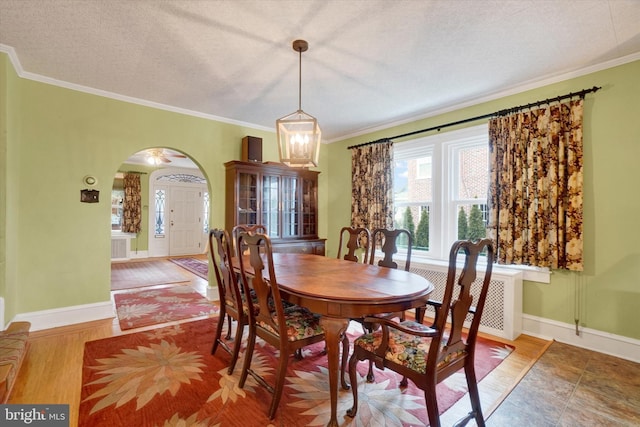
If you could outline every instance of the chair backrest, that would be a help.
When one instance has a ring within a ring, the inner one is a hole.
[[[275,274],[273,262],[272,250],[270,238],[265,234],[242,231],[238,233],[237,247],[247,247],[248,254],[238,257],[241,274],[241,280],[245,294],[249,295],[250,289],[253,289],[257,298],[258,307],[254,307],[254,303],[251,298],[246,298],[249,309],[250,322],[260,325],[266,325],[281,337],[287,337],[286,326],[285,322],[275,322],[272,314],[276,314],[276,319],[285,319],[282,301]]]
[[[438,340],[445,339],[444,343],[431,346],[427,361],[427,366],[437,366],[439,362],[447,360],[456,360],[456,355],[466,351],[467,357],[473,361],[476,338],[491,278],[494,255],[494,248],[491,239],[484,239],[476,243],[469,241],[458,241],[453,244],[450,251],[447,281],[442,303],[436,313],[434,326],[436,330],[444,332],[439,334]],[[477,277],[477,264],[478,258],[486,249],[486,269],[479,288],[472,294],[471,289]],[[463,327],[465,320],[470,313],[472,318],[465,340],[463,340]],[[439,369],[439,376],[445,377],[454,372],[447,372],[448,364],[444,363]],[[464,265],[460,274],[457,274],[457,258],[464,255]],[[451,364],[451,370],[460,369]],[[477,296],[473,306],[473,295]]]
[[[239,224],[234,226],[232,230],[232,238],[233,240],[232,245],[234,250],[234,254],[238,254],[236,246],[237,241],[239,233],[243,231],[248,232],[252,234],[259,233],[268,234],[266,226],[259,224],[254,225],[244,224]],[[247,249],[244,247],[241,252],[243,252]]]
[[[394,260],[394,256],[398,251],[398,242],[400,238],[404,238],[407,244],[407,248],[404,259],[404,270],[410,271],[411,254],[413,239],[410,232],[405,229],[398,229],[392,230],[379,228],[372,231],[372,246],[370,260],[370,264],[373,264],[376,256],[376,247],[380,247],[384,257],[378,261],[377,265],[385,267],[397,269],[399,265]]]
[[[209,244],[210,250],[209,252],[214,269],[214,273],[218,286],[220,301],[227,305],[231,305],[238,310],[242,310],[242,301],[236,275],[233,264],[232,242],[227,231],[222,229],[212,229],[209,233]]]
[[[337,258],[355,262],[368,263],[369,255],[371,244],[371,233],[367,228],[361,227],[343,227],[340,232]],[[343,250],[345,253],[343,258],[342,256]],[[359,254],[362,259],[357,258]]]

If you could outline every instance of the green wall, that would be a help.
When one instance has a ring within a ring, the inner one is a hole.
[[[340,227],[350,223],[350,189],[343,184],[350,181],[350,152],[348,146],[456,121],[600,85],[602,90],[586,96],[584,116],[585,182],[584,219],[585,271],[581,274],[553,270],[550,284],[524,282],[523,310],[527,314],[570,324],[577,318],[582,326],[640,340],[640,327],[637,319],[640,306],[640,250],[638,246],[640,201],[637,186],[640,182],[637,173],[640,156],[640,126],[636,125],[640,114],[640,60],[627,64],[448,113],[439,116],[330,144],[327,155],[329,187],[328,203],[332,208],[328,218],[327,236],[337,236]],[[337,244],[335,239],[328,242],[330,251]],[[459,129],[460,125],[443,131]],[[480,121],[465,126],[478,125]],[[412,138],[430,135],[426,133]]]
[[[209,182],[212,199],[210,224],[223,224],[224,162],[240,157],[242,136],[251,135],[263,138],[264,161],[278,159],[274,133],[155,109],[19,78],[6,55],[0,54],[0,294],[6,302],[5,322],[22,313],[108,301],[110,284],[110,192],[115,174],[129,155],[149,147],[170,147],[188,154],[201,168]],[[524,310],[527,314],[572,324],[576,313],[582,326],[640,340],[636,313],[640,304],[640,259],[637,245],[640,198],[636,197],[636,165],[640,156],[640,129],[635,122],[640,115],[640,61],[635,62],[389,129],[322,146],[319,171],[319,235],[327,238],[327,256],[335,256],[339,228],[350,223],[351,170],[349,145],[413,131],[595,86],[603,86],[599,92],[588,95],[585,104],[585,273],[579,274],[553,271],[550,284],[524,282]],[[96,175],[102,202],[95,204],[79,203],[83,176]]]
[[[6,88],[0,98],[3,105],[2,127],[7,129],[0,141],[0,149],[8,154],[1,157],[0,236],[2,246],[0,254],[0,294],[6,301],[5,321],[12,319],[16,314],[107,301],[110,297],[110,194],[115,174],[130,155],[149,147],[170,147],[186,153],[199,165],[208,180],[212,197],[210,224],[224,224],[224,162],[240,158],[242,139],[246,134],[263,138],[263,156],[265,160],[278,160],[274,133],[253,128],[213,121],[128,103],[20,78],[6,55],[0,53],[0,87]],[[100,204],[80,203],[80,190],[84,187],[82,180],[85,175],[93,175],[99,180],[96,189],[100,191]]]
[[[8,67],[6,62],[0,62],[0,295],[4,295],[7,293],[6,284],[6,245],[6,214],[7,160],[7,105],[8,101],[7,88],[8,84],[7,71]]]

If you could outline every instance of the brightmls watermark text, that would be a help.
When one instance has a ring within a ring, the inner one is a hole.
[[[34,405],[26,404],[4,404],[0,406],[0,425],[5,426],[23,426],[56,427],[69,427],[69,404],[53,404],[49,405],[43,404]]]

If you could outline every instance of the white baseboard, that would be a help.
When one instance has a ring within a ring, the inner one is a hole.
[[[19,314],[14,317],[13,321],[27,321],[31,323],[30,331],[49,329],[79,323],[88,322],[115,317],[114,307],[111,301],[75,306]]]
[[[576,335],[576,330],[575,325],[564,323],[525,314],[523,317],[523,333],[529,335],[549,340],[553,340],[617,357],[635,362],[640,363],[640,340],[582,327],[578,327],[578,335]]]

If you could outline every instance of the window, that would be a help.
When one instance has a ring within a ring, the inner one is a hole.
[[[488,147],[487,124],[457,131],[449,132],[394,145],[394,222],[396,227],[409,229],[414,238],[414,252],[417,257],[421,255],[446,260],[451,244],[459,238],[479,239],[486,235],[487,216],[488,162]]]
[[[210,205],[210,197],[208,191],[203,192],[203,215],[204,219],[203,224],[203,231],[206,235],[209,231],[209,217],[210,213],[209,209]]]
[[[154,224],[154,238],[165,238],[165,223],[166,225],[165,214],[166,190],[163,188],[157,188],[155,191],[154,203],[155,207]]]
[[[120,189],[112,189],[111,198],[111,227],[112,231],[119,231],[122,229],[123,211],[124,190]]]

